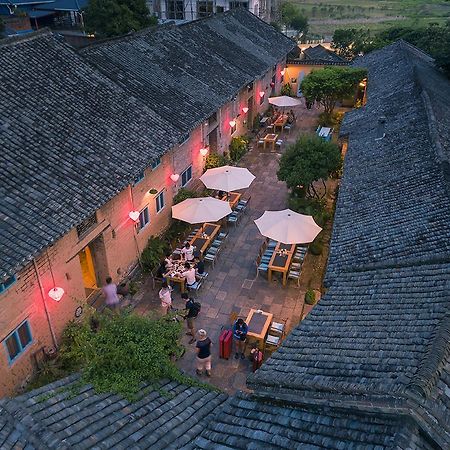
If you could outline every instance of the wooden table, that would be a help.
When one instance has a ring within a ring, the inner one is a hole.
[[[288,116],[286,115],[281,115],[274,123],[274,131],[276,131],[277,127],[280,127],[281,131],[283,131],[288,119]]]
[[[238,203],[240,199],[242,194],[234,192],[231,192],[231,193],[224,195],[221,199],[222,201],[226,201],[228,199],[231,209],[234,209]]]
[[[211,223],[204,223],[203,225],[197,232],[191,240],[190,243],[193,246],[203,255],[205,251],[211,244],[214,240],[215,236],[218,234],[221,227],[220,225]]]
[[[275,148],[275,144],[278,138],[278,134],[270,133],[265,136],[263,140],[264,140],[264,149],[266,148],[266,144],[269,143],[273,144],[272,145],[272,149],[274,150]]]
[[[180,284],[180,289],[181,293],[184,293],[186,289],[185,290],[185,285],[186,279],[183,277],[176,276],[176,273],[181,273],[185,271],[186,270],[184,266],[184,261],[178,260],[174,261],[173,262],[173,266],[164,276],[166,279],[169,285],[172,283],[176,283]]]
[[[248,326],[247,338],[260,342],[262,341],[262,346],[264,351],[265,345],[265,341],[267,334],[269,328],[272,322],[273,318],[273,314],[267,312],[261,311],[259,312],[255,309],[251,309],[245,321]]]
[[[273,271],[281,272],[283,275],[283,286],[285,286],[287,282],[287,276],[292,259],[295,252],[296,244],[288,244],[278,243],[275,248],[274,252],[269,262],[268,269],[268,280],[271,281]],[[283,250],[287,252],[284,254],[278,253]]]

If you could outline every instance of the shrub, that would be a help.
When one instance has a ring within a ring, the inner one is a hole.
[[[146,247],[141,254],[141,261],[142,267],[144,272],[148,273],[155,269],[163,258],[168,248],[167,242],[157,237],[150,237],[150,238]]]
[[[324,112],[322,112],[319,116],[318,125],[322,126],[338,128],[335,131],[337,132],[343,119],[345,113],[341,112],[335,112],[331,115]]]
[[[157,320],[129,313],[123,313],[119,315],[102,315],[95,318],[99,326],[94,331],[88,321],[81,323],[69,323],[64,332],[60,353],[62,361],[68,361],[73,368],[82,371],[82,382],[91,383],[97,392],[112,392],[123,395],[132,401],[143,383],[155,383],[165,378],[191,384],[196,383],[181,374],[172,361],[173,356],[181,354],[182,348],[179,342],[181,330],[181,324],[167,316]]]
[[[309,305],[314,305],[316,302],[315,294],[313,290],[309,288],[305,294],[305,303]]]
[[[186,232],[190,225],[186,222],[174,219],[173,219],[171,224],[165,232],[163,236],[166,241],[169,245],[176,241],[183,236]]]
[[[323,227],[327,221],[330,217],[330,214],[325,209],[325,200],[318,200],[314,198],[305,198],[301,197],[291,196],[289,199],[288,204],[289,208],[298,213],[313,216],[314,220],[319,226]]]
[[[239,136],[241,137],[233,137],[231,141],[229,149],[230,159],[235,162],[239,161],[242,157],[247,151],[248,149],[248,145],[249,141],[247,137],[243,136]]]
[[[205,171],[209,169],[210,169],[223,166],[228,164],[229,163],[229,159],[226,155],[222,155],[215,153],[211,153],[206,157],[205,164]]]
[[[176,195],[173,198],[173,204],[175,205],[189,198],[195,198],[201,196],[198,192],[183,188],[180,188]]]
[[[317,240],[316,238],[316,240],[312,242],[309,246],[309,250],[312,255],[318,256],[322,254],[323,249],[323,245],[320,240]]]
[[[260,127],[260,121],[262,117],[260,113],[257,113],[253,120],[253,131],[258,131]]]
[[[283,85],[280,92],[282,96],[283,95],[288,96],[293,96],[293,91],[291,85],[288,83],[287,83]]]

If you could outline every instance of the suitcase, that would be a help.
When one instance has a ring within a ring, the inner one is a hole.
[[[220,335],[219,340],[219,350],[220,352],[219,356],[220,358],[229,359],[232,349],[232,331],[230,330],[223,330]]]

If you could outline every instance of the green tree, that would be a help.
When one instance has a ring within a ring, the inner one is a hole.
[[[369,30],[350,28],[352,29],[338,29],[334,32],[331,45],[333,49],[335,49],[337,54],[345,58],[351,59],[358,55],[359,53],[364,52],[371,41]]]
[[[285,2],[280,6],[281,22],[286,26],[296,30],[298,35],[302,33],[306,33],[308,29],[308,22],[306,17],[302,15],[298,6],[294,4],[289,2]]]
[[[324,69],[314,70],[304,78],[301,85],[301,89],[307,103],[311,104],[318,103],[323,106],[325,114],[331,115],[338,101],[350,96],[355,93],[355,90],[359,82],[366,77],[367,72],[365,69],[355,68],[331,67],[325,67]]]
[[[277,175],[279,180],[285,181],[288,187],[300,194],[307,194],[311,197],[319,198],[319,195],[314,188],[313,183],[321,179],[326,190],[325,180],[333,173],[340,169],[342,162],[340,150],[336,144],[326,141],[314,135],[301,135],[293,145],[289,146],[281,158]]]
[[[131,31],[136,31],[146,27],[157,23],[157,19],[149,14],[149,11],[145,0],[90,0],[84,14],[85,26],[87,31],[95,34],[101,37],[110,37],[125,34]]]

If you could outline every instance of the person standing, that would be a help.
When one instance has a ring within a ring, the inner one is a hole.
[[[167,315],[169,311],[172,307],[172,300],[171,295],[172,289],[168,284],[166,281],[164,281],[161,288],[159,292],[159,297],[161,301],[161,303],[162,311],[163,315]]]
[[[102,289],[103,293],[105,296],[105,302],[106,306],[112,310],[112,311],[117,312],[119,305],[120,300],[119,299],[117,291],[117,285],[113,283],[111,277],[106,277],[106,285]]]
[[[197,369],[196,371],[197,375],[202,375],[204,371],[209,378],[211,375],[211,347],[212,343],[207,334],[205,330],[201,329],[198,332],[198,340],[196,345],[197,359]]]
[[[242,318],[236,320],[233,326],[233,336],[235,340],[237,347],[235,357],[237,360],[239,357],[239,352],[241,356],[241,360],[245,358],[244,352],[245,348],[246,337],[248,332],[248,326]]]
[[[193,246],[192,247],[188,241],[183,248],[182,247],[181,254],[183,259],[188,262],[194,260],[194,252],[195,248]]]
[[[186,313],[185,317],[188,330],[186,334],[192,336],[189,342],[191,345],[195,340],[195,321],[200,311],[199,307],[199,303],[194,301],[193,299],[189,297],[187,293],[182,293],[182,298],[185,302]]]

